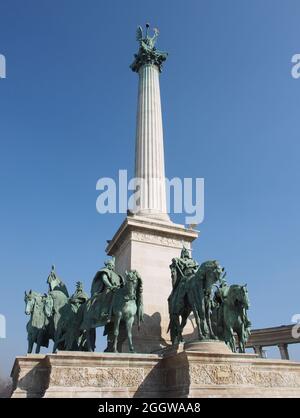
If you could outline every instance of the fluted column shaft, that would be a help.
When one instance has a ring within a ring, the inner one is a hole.
[[[144,64],[139,70],[138,106],[137,111],[136,144],[135,169],[135,177],[141,179],[140,192],[140,201],[138,207],[138,214],[164,220],[170,220],[167,212],[165,178],[164,153],[162,118],[159,79],[159,71],[157,66],[152,64]]]

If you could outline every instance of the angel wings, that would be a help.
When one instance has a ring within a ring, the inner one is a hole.
[[[148,34],[148,25],[146,25],[146,34],[145,39],[150,43],[153,48],[155,44],[159,34],[159,30],[157,28],[153,28],[154,33],[153,37],[149,37]],[[143,34],[143,30],[141,26],[138,26],[137,30],[136,31],[136,39],[140,44],[144,39]]]

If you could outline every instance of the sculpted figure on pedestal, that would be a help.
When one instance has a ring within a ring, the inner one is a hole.
[[[182,341],[182,332],[187,321],[189,315],[193,312],[196,321],[199,339],[214,339],[216,338],[212,329],[211,322],[212,295],[213,287],[221,277],[223,270],[217,261],[209,261],[202,263],[200,267],[196,261],[191,258],[187,249],[183,248],[180,258],[172,259],[171,270],[173,288],[168,300],[170,320],[169,327],[172,343],[176,344]]]
[[[143,314],[142,279],[136,270],[126,271],[124,278],[115,271],[115,260],[113,258],[106,262],[104,267],[96,273],[91,286],[91,298],[84,292],[82,282],[77,282],[75,292],[69,298],[67,287],[57,275],[53,265],[47,280],[49,288],[48,294],[42,295],[36,292],[25,292],[25,313],[32,316],[27,325],[28,339],[28,352],[32,352],[33,344],[36,343],[36,353],[40,351],[41,346],[48,347],[50,338],[54,341],[53,352],[57,350],[82,351],[95,351],[96,327],[105,326],[104,335],[108,335],[108,344],[105,351],[118,352],[117,348],[124,342],[126,337],[122,341],[119,337],[119,330],[121,326],[126,330],[130,352],[134,351],[132,336],[132,326],[137,316],[138,328],[143,320]]]
[[[155,46],[159,34],[159,30],[156,28],[154,28],[154,34],[151,38],[148,34],[148,32],[150,25],[146,23],[146,33],[144,37],[143,30],[141,26],[138,27],[136,33],[136,38],[139,43],[139,49],[138,53],[134,55],[135,59],[131,66],[130,66],[133,71],[138,72],[142,65],[147,64],[151,64],[157,66],[161,73],[162,68],[162,64],[166,59],[168,55],[166,52],[158,51]]]
[[[248,292],[246,286],[233,285],[229,286],[225,280],[225,275],[224,270],[216,260],[206,261],[199,266],[197,262],[193,260],[186,248],[183,248],[180,258],[174,258],[170,266],[172,281],[172,291],[168,299],[170,321],[169,328],[172,344],[177,344],[183,341],[182,333],[190,314],[193,313],[196,321],[199,340],[219,339],[224,340],[235,353],[236,349],[235,333],[237,334],[239,351],[245,353],[245,345],[250,333],[250,322],[247,316],[247,312],[249,305]]]
[[[105,325],[104,335],[107,335],[107,345],[106,352],[118,352],[118,343],[122,343],[125,339],[123,334],[122,342],[119,338],[120,325],[121,327],[123,324],[123,329],[126,328],[126,334],[128,339],[129,351],[131,352],[135,352],[132,338],[132,328],[136,315],[137,319],[138,330],[143,319],[143,295],[142,280],[139,274],[135,269],[125,273],[125,281],[124,286],[117,290],[111,309],[113,320]]]
[[[169,311],[170,318],[169,329],[172,343],[178,343],[182,341],[182,331],[186,323],[191,310],[188,299],[189,285],[189,280],[193,277],[199,266],[197,262],[192,259],[188,250],[184,246],[179,257],[173,258],[170,266],[172,282],[172,292],[168,299]]]
[[[85,332],[80,331],[80,325],[82,320],[83,310],[86,302],[89,298],[87,294],[83,291],[83,285],[80,281],[76,283],[76,288],[74,293],[69,299],[67,307],[65,310],[65,315],[62,321],[63,325],[63,329],[60,337],[64,344],[64,349],[70,351],[86,351],[86,337]]]
[[[220,340],[224,340],[226,344],[230,347],[233,352],[237,352],[237,345],[239,352],[244,353],[245,349],[246,343],[250,335],[250,331],[251,323],[248,318],[247,311],[249,308],[249,302],[247,285],[228,285],[224,278],[223,278],[214,295],[214,307],[212,313],[212,317],[213,327],[217,336]],[[237,338],[236,342],[235,334]]]
[[[49,312],[49,305],[52,309],[52,300],[49,299],[47,295],[42,295],[38,293],[31,290],[27,293],[25,290],[25,314],[30,315],[30,319],[26,327],[28,338],[28,348],[27,352],[32,354],[33,346],[36,343],[36,348],[35,352],[38,353],[40,352],[40,347],[49,347],[49,340],[53,338],[53,329],[51,326],[51,322],[48,317],[47,312]]]
[[[105,268],[101,269],[96,275],[93,281],[91,291],[91,299],[88,300],[83,311],[83,318],[80,329],[86,331],[87,343],[87,349],[94,352],[96,335],[95,331],[98,326],[105,326],[104,335],[108,335],[108,344],[105,351],[110,351],[117,352],[119,329],[121,325],[126,326],[130,352],[134,351],[132,339],[132,327],[136,314],[139,325],[143,317],[142,286],[142,280],[137,271],[133,270],[125,273],[125,279],[120,275],[115,272],[115,265],[114,258],[105,263]]]
[[[64,350],[76,351],[85,349],[84,344],[85,339],[83,333],[79,328],[80,324],[80,318],[82,315],[82,309],[88,297],[83,290],[82,284],[78,281],[75,292],[69,299],[69,294],[66,286],[56,273],[53,265],[47,280],[49,286],[48,299],[52,301],[52,309],[48,310],[47,315],[49,319],[54,336],[54,341],[53,352],[56,352],[57,349]]]
[[[95,332],[96,328],[100,326],[104,326],[111,321],[113,300],[115,296],[115,291],[125,285],[123,277],[115,272],[115,261],[113,257],[112,259],[105,262],[105,266],[97,272],[93,280],[91,288],[91,297],[87,302],[83,314],[83,320],[80,327],[87,332],[87,346],[89,351],[95,351],[95,346],[96,335]]]

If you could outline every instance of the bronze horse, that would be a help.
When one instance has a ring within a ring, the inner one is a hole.
[[[224,270],[216,260],[210,260],[201,264],[197,271],[192,276],[188,277],[183,276],[181,271],[174,271],[175,275],[181,275],[179,285],[184,286],[181,299],[173,301],[172,292],[169,298],[169,305],[170,321],[168,331],[170,331],[172,344],[183,341],[182,333],[190,314],[193,313],[196,321],[199,340],[208,339],[217,339],[212,328],[211,319],[213,288],[215,284],[219,281],[223,274]]]
[[[134,352],[132,340],[132,327],[136,315],[138,320],[138,326],[143,318],[142,280],[137,271],[132,270],[125,273],[125,278],[124,285],[114,290],[111,305],[109,322],[106,318],[105,322],[93,322],[93,311],[97,309],[99,294],[96,293],[93,297],[86,302],[83,312],[82,322],[80,328],[86,332],[87,346],[88,351],[94,351],[95,347],[96,332],[96,328],[105,325],[104,334],[108,336],[108,345],[105,352],[117,352],[119,332],[120,326],[126,326],[127,336],[129,344],[129,348],[130,352]]]

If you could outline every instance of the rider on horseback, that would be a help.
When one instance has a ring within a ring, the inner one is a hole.
[[[199,267],[198,263],[190,256],[190,252],[187,248],[183,246],[180,257],[173,258],[170,266],[172,279],[172,291],[168,299],[170,320],[169,327],[171,333],[171,337],[172,343],[179,336],[180,332],[179,330],[180,326],[178,319],[184,309],[186,305],[186,300],[188,289],[188,285],[191,279],[195,274]]]
[[[170,266],[172,277],[172,281],[173,287],[172,292],[169,298],[169,308],[170,314],[178,314],[180,310],[184,304],[184,298],[187,292],[188,283],[191,278],[195,273],[199,266],[197,262],[190,256],[189,250],[185,247],[183,247],[180,257],[173,258],[172,263]]]
[[[114,296],[114,292],[119,288],[124,286],[124,281],[123,277],[115,272],[115,259],[113,258],[105,262],[105,267],[98,271],[95,276],[92,283],[91,290],[91,303],[93,306],[93,315],[96,320],[103,321],[103,325],[104,325],[111,320],[111,313],[112,301]]]
[[[69,300],[71,304],[72,309],[76,314],[80,306],[88,300],[88,296],[84,291],[82,282],[78,281],[76,284],[76,289],[74,293],[70,298]]]

